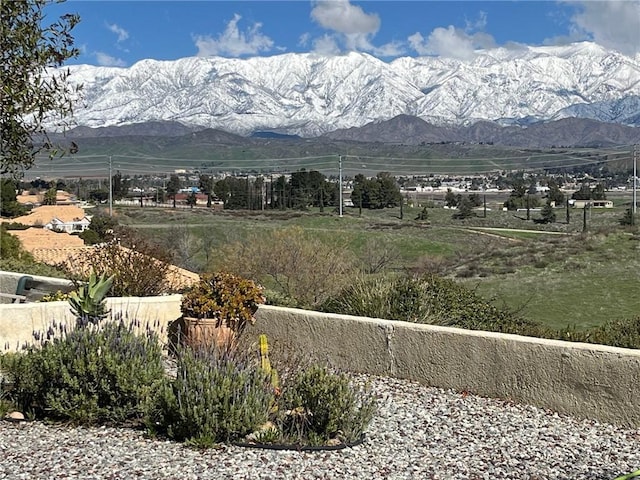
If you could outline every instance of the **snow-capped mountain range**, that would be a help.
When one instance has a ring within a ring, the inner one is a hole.
[[[333,131],[387,120],[402,114],[414,116],[436,125],[467,125],[483,120],[508,125],[527,125],[535,122],[575,117],[640,126],[640,54],[632,58],[587,42],[559,47],[523,47],[519,49],[500,48],[481,51],[470,61],[431,57],[406,57],[387,62],[367,54],[354,52],[337,56],[323,56],[316,54],[290,54],[242,59],[192,57],[171,61],[143,60],[128,68],[102,67],[84,65],[70,66],[71,82],[84,84],[83,105],[75,109],[76,125],[91,127],[122,125],[154,121],[173,121],[247,135],[257,131],[269,131],[311,137]]]

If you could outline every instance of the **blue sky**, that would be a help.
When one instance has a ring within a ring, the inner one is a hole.
[[[65,3],[46,7],[50,17],[71,12],[80,14],[81,22],[73,31],[77,45],[83,53],[71,63],[112,66],[129,66],[142,59],[170,60],[190,56],[214,56],[233,57],[266,56],[292,52],[313,52],[336,54],[352,50],[366,52],[385,60],[403,56],[434,55],[464,59],[472,57],[474,49],[501,46],[511,48],[520,45],[554,45],[584,40],[589,40],[632,56],[640,53],[640,0],[568,1],[354,1],[347,0],[315,1],[157,1],[108,1],[70,0]]]

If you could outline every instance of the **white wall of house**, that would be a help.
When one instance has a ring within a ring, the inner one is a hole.
[[[78,220],[74,220],[70,222],[65,222],[57,218],[52,219],[51,221],[44,225],[44,228],[55,231],[60,231],[68,233],[78,233],[82,232],[88,228],[90,224],[90,220],[86,217],[82,217],[84,218]]]

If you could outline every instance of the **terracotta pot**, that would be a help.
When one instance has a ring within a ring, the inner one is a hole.
[[[214,319],[204,319],[189,317],[182,317],[183,330],[182,333],[184,343],[193,348],[208,348],[214,345],[219,348],[231,348],[235,346],[236,342],[235,331],[224,324],[220,325],[218,320]]]

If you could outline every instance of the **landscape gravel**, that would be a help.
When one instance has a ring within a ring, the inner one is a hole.
[[[0,479],[329,479],[517,479],[521,480],[558,479],[611,480],[620,474],[640,469],[640,430],[626,429],[593,421],[581,420],[533,407],[428,387],[412,382],[390,378],[368,377],[378,401],[378,412],[368,430],[366,441],[361,445],[337,451],[304,452],[260,449],[229,446],[202,451],[192,449],[170,441],[148,438],[143,431],[103,427],[85,428],[46,424],[41,422],[0,422]]]

